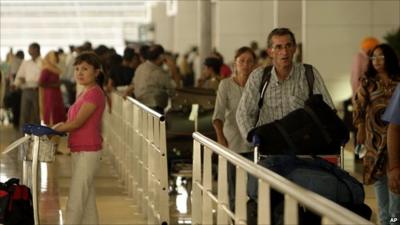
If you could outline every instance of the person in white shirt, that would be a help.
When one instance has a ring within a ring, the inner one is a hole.
[[[38,91],[38,81],[40,76],[41,68],[40,47],[39,43],[31,43],[28,51],[32,59],[23,62],[18,70],[14,84],[18,88],[22,89],[21,101],[20,126],[21,133],[22,131],[22,126],[26,123],[30,123],[39,124],[40,122],[39,110]]]

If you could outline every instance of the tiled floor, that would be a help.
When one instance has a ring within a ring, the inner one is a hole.
[[[135,204],[135,199],[128,198],[127,194],[118,180],[117,175],[110,162],[110,157],[105,154],[101,168],[96,178],[96,182],[97,200],[101,224],[107,225],[116,224],[146,224],[145,218],[140,213],[139,206]],[[45,164],[41,163],[40,204],[40,218],[41,224],[62,224],[62,217],[64,213],[70,179],[70,158],[68,154],[57,155],[55,163]],[[177,179],[178,187],[176,191],[171,195],[170,204],[171,224],[190,224],[190,197],[187,192],[185,186],[186,180]],[[0,155],[0,181],[4,181],[11,177],[21,177],[22,166],[19,158],[17,152],[13,152],[7,155]],[[0,153],[4,150],[6,146],[18,138],[18,135],[12,127],[8,126],[0,125]],[[359,163],[354,163],[353,154],[349,151],[345,151],[345,169],[349,171],[359,179],[361,169]],[[371,186],[366,186],[366,203],[374,210],[373,221],[376,222],[376,205],[373,190]],[[63,152],[67,153],[65,139],[59,144]]]

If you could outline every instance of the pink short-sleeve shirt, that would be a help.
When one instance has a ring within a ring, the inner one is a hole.
[[[78,113],[82,105],[86,103],[91,103],[97,106],[96,107],[95,111],[81,127],[69,133],[68,146],[71,150],[71,152],[88,151],[97,151],[102,149],[101,123],[102,117],[105,107],[105,96],[103,91],[97,84],[79,96],[74,104],[70,108],[68,112],[68,121],[74,120]]]

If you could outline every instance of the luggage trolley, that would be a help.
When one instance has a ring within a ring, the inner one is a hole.
[[[39,162],[45,162],[47,163],[55,161],[55,154],[56,148],[55,144],[50,140],[48,136],[55,135],[64,136],[65,134],[56,131],[48,127],[43,126],[39,125],[29,124],[25,124],[23,127],[23,131],[25,136],[17,140],[11,144],[4,150],[2,154],[6,154],[10,152],[15,149],[21,149],[23,157],[23,167],[22,180],[25,185],[30,186],[32,193],[33,207],[34,213],[33,211],[35,225],[40,225],[39,219],[38,196],[38,168]],[[31,183],[28,179],[30,170],[29,172],[28,162],[32,161],[31,178]]]

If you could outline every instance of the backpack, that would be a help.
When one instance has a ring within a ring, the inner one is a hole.
[[[312,65],[304,64],[308,87],[309,87],[309,97],[306,101],[304,107],[293,111],[281,119],[260,126],[253,129],[249,132],[248,139],[249,142],[254,141],[249,139],[257,137],[257,145],[261,154],[272,155],[286,154],[303,155],[335,155],[340,154],[340,149],[349,139],[349,132],[343,121],[338,117],[336,113],[329,105],[325,103],[321,94],[313,94],[314,75]],[[271,75],[271,71],[272,67],[265,67],[260,88],[260,99],[258,103],[259,109],[259,114],[262,107],[264,99],[264,95],[268,85]]]
[[[5,183],[0,183],[0,224],[9,225],[33,225],[34,223],[33,207],[31,191],[27,186],[23,185],[19,185],[19,180],[15,178],[11,178]]]

